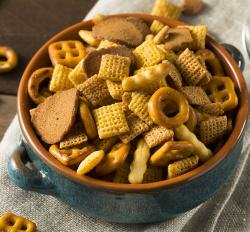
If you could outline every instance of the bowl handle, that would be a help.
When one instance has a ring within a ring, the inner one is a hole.
[[[50,195],[56,195],[56,188],[45,173],[41,173],[37,167],[35,165],[30,159],[26,150],[22,143],[14,150],[14,151],[11,155],[8,162],[8,174],[10,178],[16,185],[25,190],[28,190]]]

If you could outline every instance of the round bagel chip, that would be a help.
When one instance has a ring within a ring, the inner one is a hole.
[[[100,40],[104,39],[108,40],[129,46],[130,47],[135,47],[139,45],[143,42],[144,38],[143,34],[140,30],[137,25],[136,25],[132,22],[129,21],[125,18],[121,18],[116,17],[112,18],[108,18],[97,24],[92,28],[94,37]]]
[[[135,68],[136,62],[136,61],[135,57],[130,49],[124,46],[118,46],[114,47],[104,48],[102,49],[93,51],[88,54],[84,60],[83,64],[83,68],[88,77],[90,77],[96,74],[98,74],[101,62],[102,55],[109,54],[113,55],[117,55],[130,58],[131,62],[131,64],[132,70],[134,66]]]
[[[31,121],[35,129],[40,136],[43,141],[48,144],[54,144],[60,142],[68,132],[71,128],[74,122],[78,107],[78,93],[77,89],[73,88],[68,90],[55,93],[53,96],[46,98],[44,102],[38,105],[36,109],[34,109],[31,115]]]
[[[145,39],[145,36],[151,33],[150,30],[150,29],[144,20],[143,20],[139,18],[133,17],[129,17],[125,19],[128,19],[126,20],[132,23],[139,29]]]

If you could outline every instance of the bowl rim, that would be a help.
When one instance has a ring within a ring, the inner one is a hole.
[[[187,183],[210,171],[218,165],[233,149],[239,142],[243,135],[248,115],[248,91],[242,74],[237,65],[224,48],[209,35],[207,37],[207,42],[212,50],[220,57],[223,64],[237,86],[239,102],[238,111],[236,115],[234,129],[226,142],[216,154],[206,162],[198,167],[187,173],[177,177],[157,182],[142,184],[120,184],[105,181],[86,176],[78,176],[75,171],[63,165],[52,156],[49,153],[41,143],[32,126],[29,115],[27,111],[28,103],[25,99],[28,99],[27,88],[27,82],[31,72],[32,68],[37,61],[36,61],[47,48],[50,43],[57,41],[64,35],[83,28],[92,25],[92,20],[87,20],[73,25],[58,33],[46,42],[34,55],[26,67],[19,84],[17,99],[17,109],[19,122],[22,134],[32,150],[38,157],[40,159],[53,170],[72,181],[88,187],[90,187],[104,191],[127,192],[152,192],[177,187],[183,183]],[[172,27],[180,25],[184,25],[184,23],[176,20],[144,14],[115,14],[108,17],[138,17],[150,22],[157,20]]]

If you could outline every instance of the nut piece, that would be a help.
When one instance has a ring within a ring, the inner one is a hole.
[[[203,5],[204,5],[202,0],[181,0],[181,5],[183,9],[183,13],[187,15],[195,15],[199,13],[203,7]]]

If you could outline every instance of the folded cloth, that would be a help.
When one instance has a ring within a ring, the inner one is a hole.
[[[0,215],[7,211],[12,211],[30,219],[37,223],[38,227],[38,231],[47,232],[52,232],[56,231],[65,232],[72,231],[76,232],[89,231],[151,231],[187,232],[200,231],[204,232],[217,231],[239,232],[250,231],[250,183],[248,179],[250,175],[250,160],[249,156],[250,150],[250,121],[248,121],[247,128],[243,143],[243,150],[241,155],[234,175],[229,180],[222,189],[217,192],[211,199],[199,206],[173,219],[164,221],[159,223],[140,225],[128,225],[111,223],[88,217],[62,203],[54,197],[26,191],[19,188],[10,181],[7,174],[7,163],[10,155],[21,141],[19,124],[16,116],[5,134],[0,146]],[[206,7],[201,14],[193,18],[183,18],[183,20],[193,23],[203,23],[208,25],[211,32],[216,35],[221,41],[233,44],[238,47],[243,51],[243,47],[241,43],[241,33],[242,23],[248,14],[250,8],[247,4],[248,0],[242,0],[240,6],[237,0],[230,1],[230,3],[225,0],[220,1],[210,0]],[[149,12],[152,6],[152,0],[139,0],[135,1],[123,0],[100,0],[90,12],[86,18],[91,18],[97,13],[102,13],[109,14],[125,12]],[[250,63],[248,63],[244,75],[247,81],[248,87],[250,87]]]

